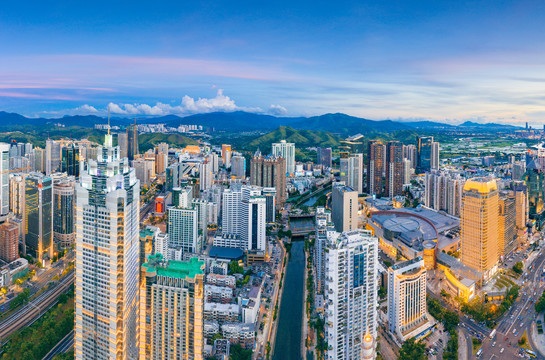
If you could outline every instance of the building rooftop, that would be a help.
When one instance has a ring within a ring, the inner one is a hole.
[[[197,257],[193,257],[188,261],[165,261],[161,253],[148,256],[148,262],[141,266],[146,267],[148,272],[155,271],[160,276],[180,278],[184,279],[187,278],[195,278],[195,275],[204,274],[204,261],[199,261]]]
[[[231,260],[239,260],[243,258],[243,252],[241,249],[237,248],[221,247],[215,246],[211,246],[209,253],[209,257],[214,258],[226,259]]]
[[[496,180],[482,177],[478,177],[476,178],[472,178],[465,182],[464,187],[464,191],[471,191],[473,190],[485,194],[497,190],[497,185]]]

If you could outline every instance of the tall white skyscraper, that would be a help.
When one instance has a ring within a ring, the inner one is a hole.
[[[112,136],[107,134],[104,146],[98,150],[97,160],[89,160],[87,170],[81,174],[80,182],[77,186],[76,230],[75,321],[75,359],[138,359],[138,316],[139,312],[138,293],[140,275],[139,266],[140,243],[139,238],[139,203],[140,185],[133,169],[129,167],[127,159],[120,160],[119,147],[112,147]]]
[[[433,142],[431,146],[431,169],[434,169],[438,170],[439,168],[439,162],[440,156],[439,143],[437,142]]]
[[[370,231],[360,230],[343,233],[328,232],[328,249],[325,253],[326,262],[325,287],[326,305],[325,317],[326,340],[329,345],[326,355],[327,359],[345,360],[358,359],[373,359],[376,352],[370,351],[374,344],[377,334],[378,281],[377,276],[378,252],[378,241]]]
[[[295,173],[295,143],[287,143],[286,140],[281,140],[280,143],[272,143],[272,151],[274,156],[278,156],[286,159],[286,169],[287,173],[291,174]]]
[[[201,249],[201,243],[198,232],[198,213],[197,209],[189,208],[180,208],[170,207],[168,213],[168,223],[169,247],[175,249],[180,249],[184,253],[199,253]]]
[[[223,192],[222,199],[222,234],[239,234],[240,220],[240,205],[242,198],[242,193],[239,191],[235,191],[231,189],[227,189]]]
[[[411,260],[394,265],[388,269],[388,323],[389,331],[394,334],[400,339],[404,341],[421,333],[433,325],[431,317],[427,314],[426,293],[426,269],[424,265],[424,261],[420,256]]]
[[[266,199],[262,196],[251,196],[247,199],[243,199],[241,203],[241,221],[242,225],[240,237],[244,247],[249,250],[266,250]]]
[[[348,159],[348,164],[347,185],[356,190],[359,194],[363,193],[363,154],[360,153],[356,154],[352,154]]]
[[[206,190],[210,188],[212,184],[212,179],[213,175],[212,168],[212,163],[208,161],[205,161],[199,165],[199,180],[200,190],[202,191]]]
[[[61,144],[58,142],[50,139],[46,140],[45,159],[45,169],[46,175],[51,175],[51,174],[60,170],[61,158]]]
[[[3,216],[9,213],[9,155],[10,146],[6,143],[0,143],[0,221]]]

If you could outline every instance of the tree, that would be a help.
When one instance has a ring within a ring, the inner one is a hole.
[[[234,274],[238,273],[243,274],[244,272],[243,267],[241,267],[238,262],[239,261],[234,260],[229,263],[229,270],[230,274]]]
[[[425,344],[417,342],[412,338],[406,340],[400,350],[398,360],[426,360]]]
[[[522,274],[523,270],[523,263],[519,261],[512,268],[514,272],[518,274]]]
[[[232,360],[251,360],[252,351],[244,349],[240,344],[232,344],[230,348],[230,354],[229,359]]]

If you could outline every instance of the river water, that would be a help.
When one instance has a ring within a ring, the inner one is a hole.
[[[302,334],[304,283],[305,260],[304,253],[304,241],[294,241],[292,246],[285,277],[283,284],[283,291],[282,300],[279,311],[279,321],[276,338],[273,360],[301,360],[301,342]]]

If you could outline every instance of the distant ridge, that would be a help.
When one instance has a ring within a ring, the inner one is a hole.
[[[285,126],[300,130],[326,131],[345,136],[361,133],[366,135],[376,133],[387,133],[402,130],[430,130],[469,129],[473,128],[492,131],[523,129],[521,127],[491,123],[481,124],[467,121],[457,126],[449,124],[430,121],[421,121],[407,122],[388,120],[372,120],[356,117],[341,113],[330,113],[318,116],[306,117],[280,117],[269,115],[252,113],[241,111],[233,112],[218,112],[198,114],[182,117],[175,115],[169,115],[157,117],[112,118],[111,124],[121,126],[130,124],[136,118],[138,123],[164,123],[168,126],[177,127],[182,124],[201,125],[206,128],[213,128],[219,131],[241,131],[274,130],[281,126]],[[66,126],[79,126],[92,128],[97,124],[106,124],[106,118],[93,115],[85,115],[66,116],[59,118],[29,118],[16,113],[11,113],[0,111],[0,126],[29,125],[60,123]]]

